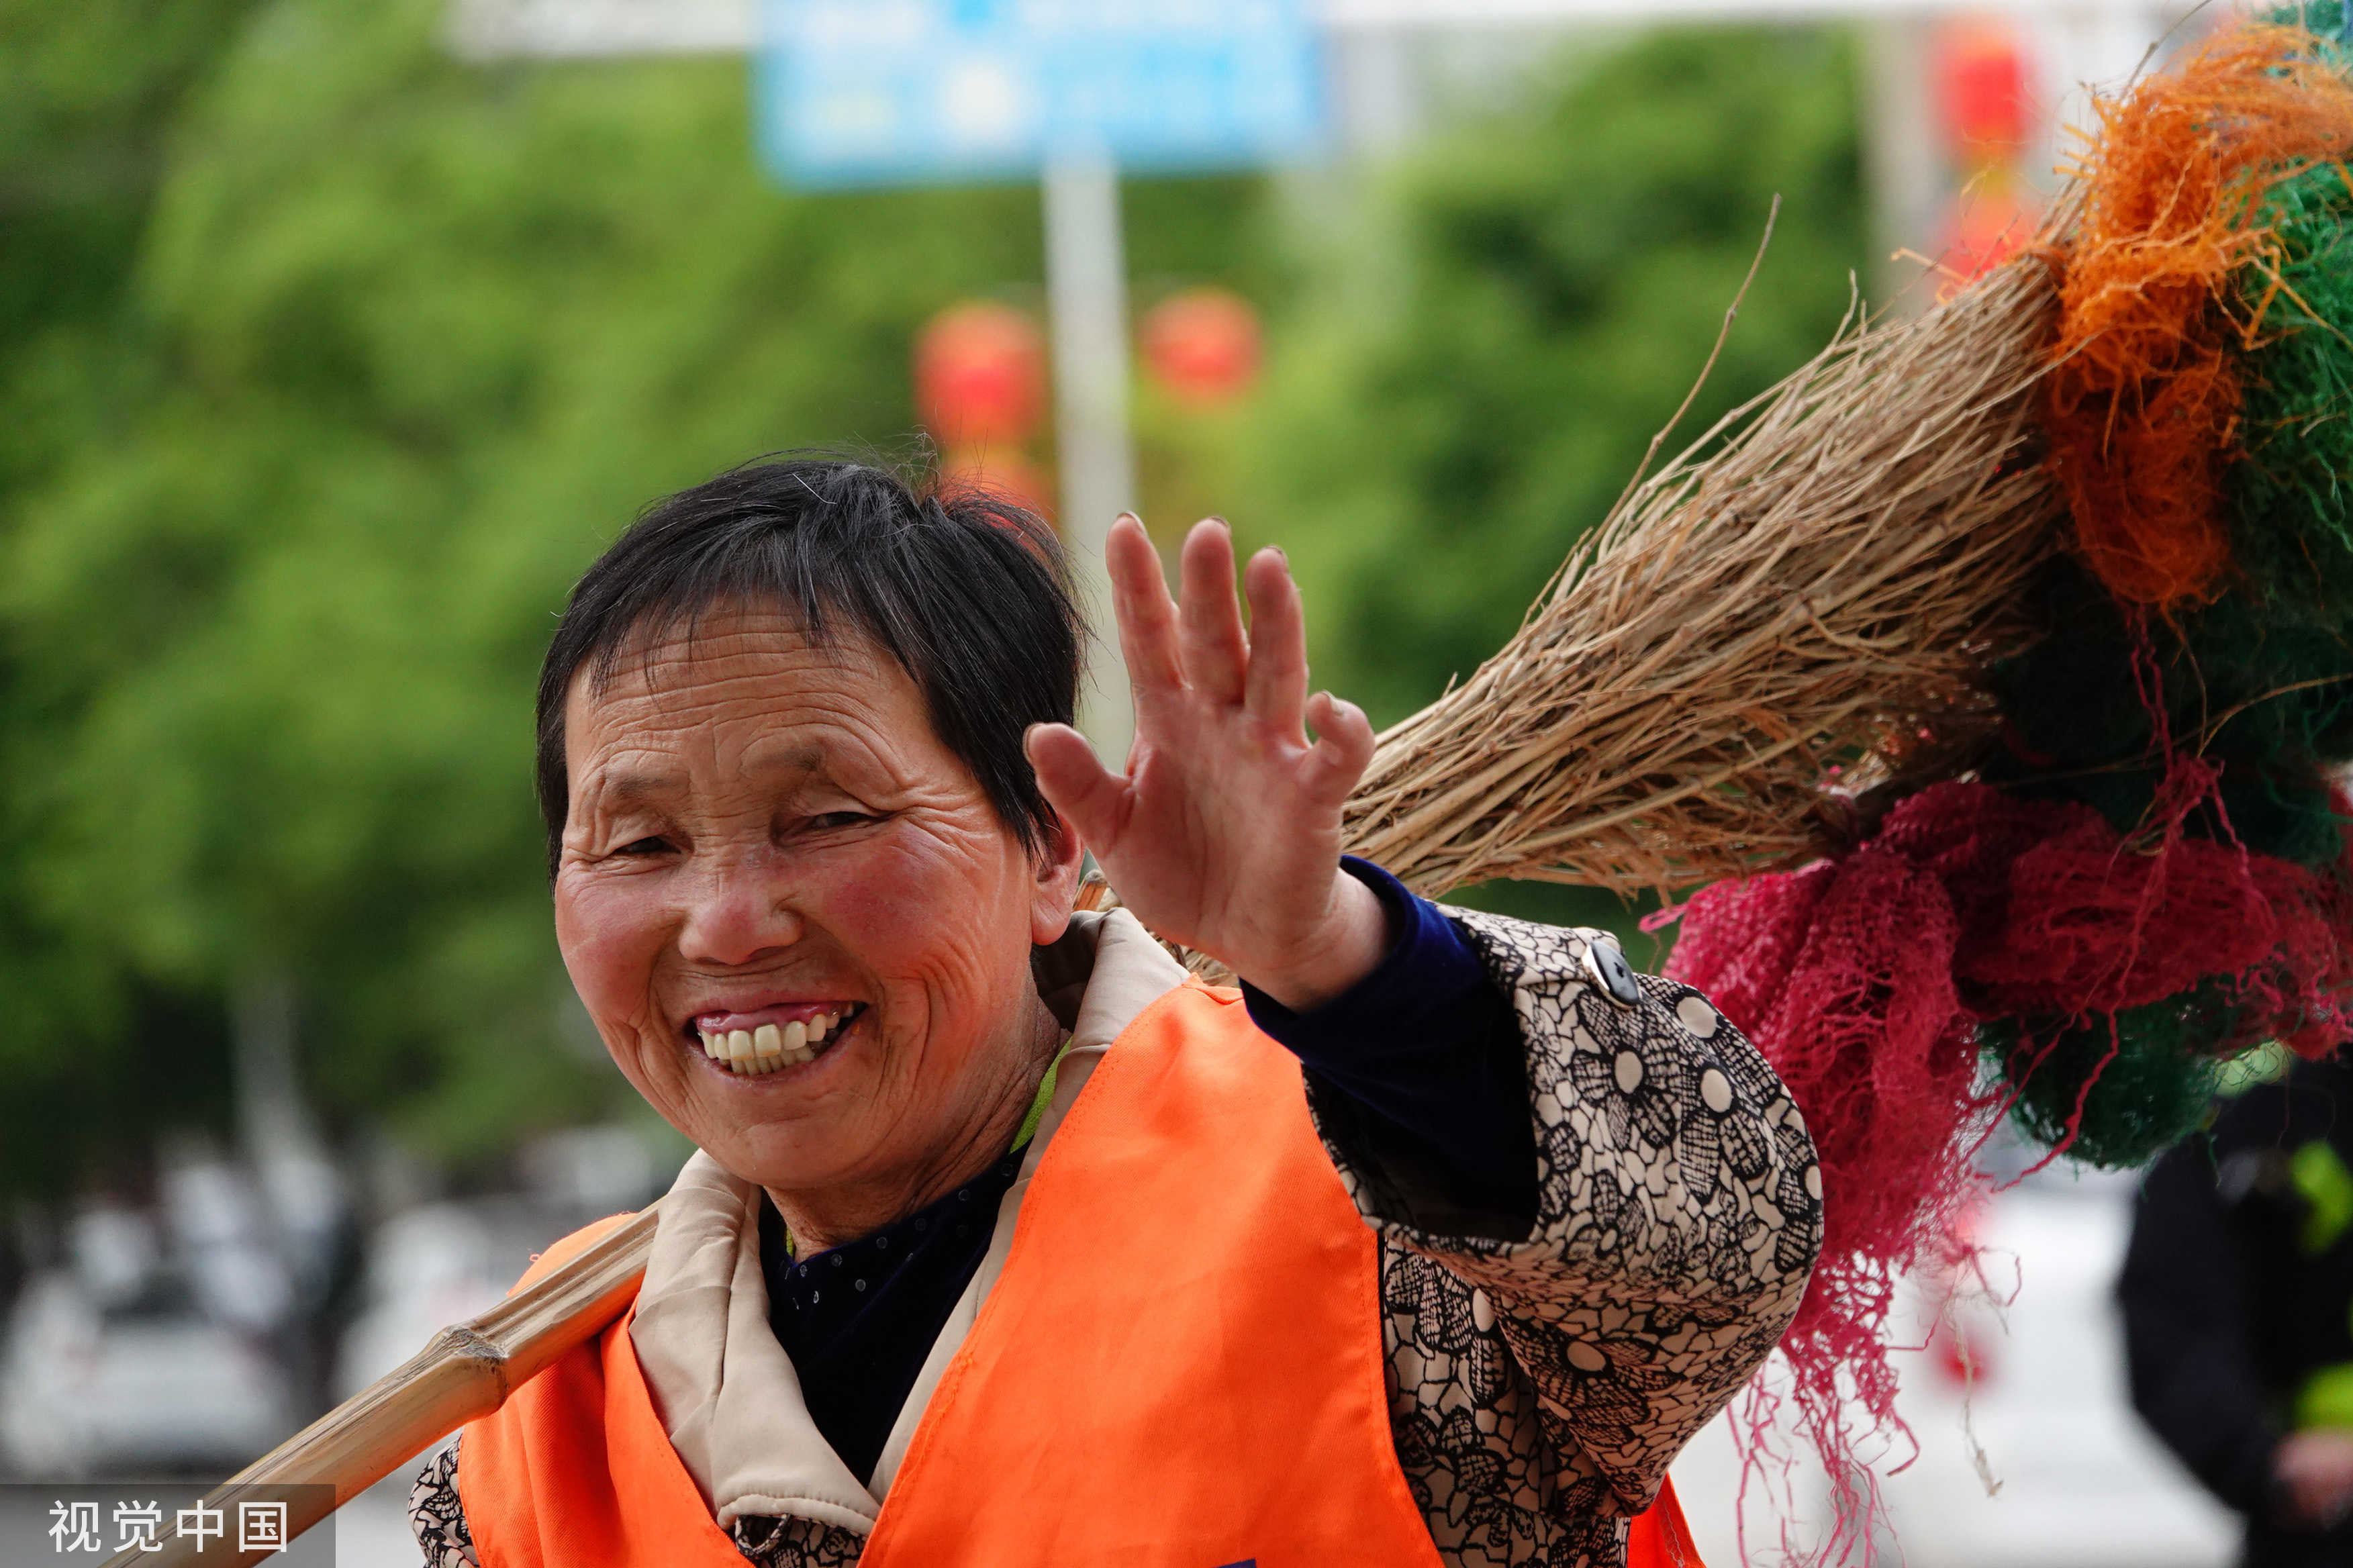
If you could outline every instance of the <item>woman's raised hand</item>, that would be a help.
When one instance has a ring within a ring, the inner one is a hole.
[[[1233,542],[1222,521],[1197,523],[1181,551],[1181,603],[1171,602],[1156,552],[1137,519],[1124,514],[1111,528],[1106,552],[1118,627],[1134,696],[1135,738],[1124,773],[1105,769],[1076,730],[1049,723],[1031,728],[1027,747],[1045,795],[1082,836],[1125,903],[1156,933],[1212,955],[1279,1002],[1298,1011],[1320,1005],[1370,972],[1385,949],[1385,917],[1377,897],[1339,867],[1342,805],[1372,757],[1374,736],[1362,710],[1323,691],[1309,698],[1301,597],[1279,550],[1261,550],[1243,574],[1252,619],[1246,634],[1235,595]]]

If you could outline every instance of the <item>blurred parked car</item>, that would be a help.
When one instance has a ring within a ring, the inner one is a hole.
[[[34,1275],[10,1312],[0,1360],[0,1461],[18,1475],[47,1479],[218,1470],[242,1465],[299,1426],[300,1405],[285,1373],[260,1341],[205,1313],[187,1272],[162,1256],[145,1216],[122,1209],[98,1209],[77,1222],[71,1263]]]
[[[496,1304],[536,1255],[555,1239],[597,1215],[522,1195],[426,1205],[396,1215],[378,1227],[369,1241],[362,1309],[343,1336],[336,1364],[334,1397],[347,1397],[422,1350],[438,1330],[470,1318]]]
[[[418,1205],[378,1225],[368,1239],[360,1310],[342,1339],[334,1376],[334,1397],[345,1398],[417,1353],[442,1328],[474,1316],[498,1301],[536,1254],[560,1237],[598,1217],[645,1205],[664,1190],[681,1151],[650,1139],[645,1127],[603,1126],[573,1129],[542,1136],[518,1152],[528,1192]],[[417,1461],[411,1459],[345,1506],[336,1517],[336,1552],[339,1568],[415,1568],[418,1554],[405,1510]]]
[[[334,1397],[345,1398],[420,1351],[438,1330],[477,1315],[499,1300],[537,1254],[560,1237],[605,1215],[643,1206],[668,1186],[666,1157],[639,1128],[603,1126],[573,1129],[541,1136],[522,1152],[520,1163],[530,1186],[525,1193],[427,1205],[396,1215],[378,1226],[367,1242],[362,1307],[343,1338],[334,1381]]]
[[[2128,1405],[2113,1289],[2129,1227],[2134,1177],[2054,1165],[1993,1196],[1977,1216],[1984,1279],[1955,1291],[1950,1281],[1915,1280],[1903,1334],[1915,1348],[1898,1352],[1902,1412],[1919,1445],[1916,1460],[1882,1481],[1893,1538],[1881,1546],[1907,1568],[2222,1568],[2237,1553],[2239,1521],[2199,1487],[2147,1434]],[[1741,1479],[1727,1425],[1720,1418],[1678,1460],[1673,1473],[1704,1561],[1736,1564],[1735,1503]],[[1750,1552],[1769,1562],[1781,1527],[1757,1484],[1746,1503]],[[1828,1510],[1819,1471],[1793,1483],[1810,1516],[1800,1520],[1793,1542],[1819,1541]]]

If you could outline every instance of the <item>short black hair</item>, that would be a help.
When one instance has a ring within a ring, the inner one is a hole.
[[[571,594],[542,666],[536,705],[536,775],[552,879],[558,865],[568,805],[565,719],[568,690],[584,666],[601,683],[633,637],[656,637],[727,603],[773,604],[797,614],[813,641],[834,637],[833,616],[890,654],[919,689],[936,735],[972,772],[1004,824],[1035,854],[1055,822],[1022,748],[1027,727],[1039,721],[1073,721],[1084,633],[1060,546],[1050,526],[1005,497],[977,486],[944,486],[930,475],[905,476],[872,463],[831,457],[789,456],[748,463],[651,504],[582,576]]]

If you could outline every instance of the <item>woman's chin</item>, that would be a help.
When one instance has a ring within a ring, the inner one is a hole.
[[[819,1192],[855,1181],[859,1173],[874,1162],[876,1140],[855,1127],[834,1125],[786,1127],[773,1124],[738,1129],[702,1147],[727,1173],[758,1187],[783,1193]]]
[[[685,1095],[694,1109],[692,1140],[731,1173],[765,1187],[797,1188],[819,1185],[860,1166],[875,1138],[866,1118],[878,1101],[871,1037],[855,1034],[806,1062],[788,1064],[764,1072],[738,1073],[697,1053],[684,1064]]]

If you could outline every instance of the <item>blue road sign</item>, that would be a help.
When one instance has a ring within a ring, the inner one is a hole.
[[[1106,154],[1123,168],[1179,171],[1256,165],[1305,155],[1321,142],[1324,90],[1316,39],[1299,0],[765,0],[765,41],[755,75],[762,151],[773,171],[794,184],[842,185],[923,183],[1032,174],[1059,152]]]

